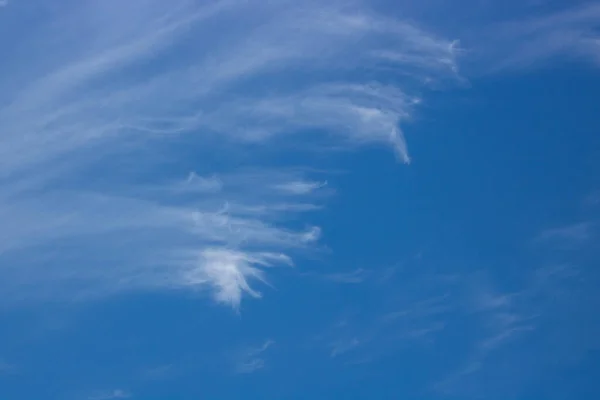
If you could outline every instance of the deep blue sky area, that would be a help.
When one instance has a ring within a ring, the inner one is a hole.
[[[157,0],[57,2],[51,8],[39,1],[0,0],[0,61],[0,102],[0,400],[138,400],[262,399],[568,400],[600,398],[600,294],[600,68],[600,6],[593,1],[463,2],[436,0],[414,3],[343,1],[326,4],[315,1],[178,1],[167,4]],[[16,22],[39,21],[31,29]]]

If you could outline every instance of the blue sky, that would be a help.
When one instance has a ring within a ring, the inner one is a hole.
[[[600,206],[600,5],[593,1],[536,1],[434,0],[415,2],[379,0],[301,1],[158,1],[0,0],[0,399],[94,400],[297,399],[487,399],[494,400],[591,399],[600,396],[599,238]]]

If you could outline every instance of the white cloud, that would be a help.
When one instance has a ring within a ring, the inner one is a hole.
[[[485,333],[478,342],[476,347],[475,356],[477,363],[481,364],[486,357],[502,345],[524,333],[534,330],[535,326],[534,321],[537,315],[525,315],[527,309],[526,302],[528,293],[526,291],[511,293],[497,293],[489,287],[483,282],[479,282],[476,289],[472,307],[477,312],[483,323]]]
[[[127,399],[132,397],[131,393],[121,389],[116,389],[111,391],[104,393],[99,394],[88,397],[88,400],[104,400],[123,399]]]
[[[361,295],[368,299],[368,304],[354,304],[331,323],[313,339],[316,346],[325,350],[330,358],[348,365],[362,364],[397,356],[403,351],[423,346],[432,346],[442,337],[448,325],[453,328],[452,319],[458,308],[458,296],[462,291],[458,284],[428,273],[421,268],[418,276],[412,275],[417,267],[406,265],[402,271],[396,269],[397,276],[391,276],[387,267],[386,281],[378,280],[372,273],[369,283],[361,287]]]
[[[15,372],[16,370],[16,366],[3,360],[0,357],[0,375],[5,374],[10,374]]]
[[[307,161],[312,153],[376,144],[391,146],[402,161],[410,161],[400,124],[409,118],[420,97],[422,77],[445,79],[456,75],[454,42],[436,37],[409,23],[377,15],[358,3],[350,7],[313,1],[302,2],[216,1],[199,6],[195,2],[146,0],[97,2],[89,0],[41,11],[35,8],[14,9],[14,20],[33,18],[40,22],[31,30],[12,25],[0,42],[12,41],[0,74],[0,249],[0,287],[8,302],[47,298],[78,299],[126,290],[188,288],[211,291],[216,301],[238,308],[244,294],[259,297],[251,282],[266,282],[265,268],[290,264],[292,252],[309,250],[320,237],[320,228],[294,221],[300,214],[320,208],[315,198],[322,184],[296,168],[270,167],[264,153],[293,151]]]
[[[306,275],[313,276],[317,278],[336,283],[349,284],[356,284],[364,282],[367,278],[369,274],[367,270],[360,268],[345,272],[321,273],[306,273]]]
[[[307,194],[319,189],[327,185],[327,182],[300,181],[292,181],[294,182],[289,182],[277,186],[277,189],[281,190],[282,192],[287,193],[294,195],[298,195]]]
[[[143,198],[139,198],[136,193],[88,194],[70,191],[44,194],[39,198],[20,202],[4,200],[2,218],[13,230],[0,230],[1,248],[5,259],[15,263],[2,269],[5,278],[0,284],[4,293],[13,299],[20,296],[84,297],[101,295],[125,289],[172,288],[210,288],[216,301],[238,307],[243,293],[258,297],[260,293],[250,287],[250,280],[265,281],[263,269],[270,266],[291,264],[290,257],[281,253],[281,249],[305,249],[318,239],[319,229],[313,226],[299,231],[278,226],[282,204],[287,204],[286,213],[295,213],[292,206],[304,203],[281,203],[267,193],[244,196],[244,189],[237,194],[234,188],[211,195],[207,192],[193,204],[176,196],[155,195],[142,189]],[[52,211],[48,214],[42,212],[45,208]],[[224,198],[231,202],[222,204]]]
[[[271,339],[267,340],[261,345],[257,347],[252,347],[243,351],[236,363],[235,368],[235,372],[239,374],[247,374],[255,372],[265,367],[265,361],[262,357],[262,354],[270,348],[270,347],[276,343]]]
[[[198,176],[195,172],[191,172],[188,176],[186,183],[187,188],[181,188],[184,190],[186,189],[191,191],[208,192],[219,192],[222,188],[223,184],[219,178],[215,176],[205,177]]]
[[[243,292],[255,297],[260,297],[261,293],[251,288],[248,281],[254,279],[265,282],[264,271],[258,267],[267,267],[276,264],[291,264],[290,258],[283,254],[238,252],[222,248],[210,249],[203,249],[196,268],[189,271],[185,278],[184,283],[193,286],[205,283],[210,284],[213,288],[216,301],[229,305],[235,308],[239,307]]]
[[[600,66],[600,53],[598,28],[600,28],[600,5],[594,2],[589,2],[573,6],[567,3],[565,8],[551,13],[530,13],[531,17],[515,19],[499,24],[491,24],[487,32],[483,31],[478,32],[482,46],[476,50],[490,57],[494,64],[492,70],[497,71],[507,69],[518,69],[535,67],[560,58],[577,58],[588,59]]]
[[[163,364],[150,367],[143,368],[139,374],[141,378],[145,380],[156,381],[167,380],[176,376],[178,372],[177,366],[173,364]]]
[[[361,344],[360,340],[356,338],[353,338],[345,340],[337,340],[331,344],[331,350],[330,355],[332,358],[337,357],[343,354],[350,352]]]
[[[571,248],[582,244],[588,241],[592,236],[594,224],[591,222],[582,222],[573,224],[565,226],[543,230],[536,238],[536,242],[556,245],[562,248]]]

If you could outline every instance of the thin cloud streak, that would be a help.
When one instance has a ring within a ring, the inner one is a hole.
[[[88,397],[88,400],[104,400],[123,399],[127,399],[132,397],[131,393],[121,389],[115,389],[115,390],[105,393],[92,396]]]
[[[6,375],[14,373],[17,369],[16,366],[3,360],[0,357],[0,375]]]
[[[351,351],[356,348],[362,343],[358,338],[353,338],[348,340],[337,340],[331,344],[331,348],[330,357],[334,358]]]
[[[590,239],[592,235],[592,230],[593,224],[590,222],[583,222],[557,228],[546,229],[540,233],[536,239],[539,242],[557,242],[564,245],[574,245],[583,243]]]
[[[257,371],[264,368],[266,363],[262,355],[264,353],[273,345],[276,343],[272,340],[268,339],[260,346],[248,349],[241,355],[241,359],[237,361],[235,368],[235,372],[239,374],[249,374]]]
[[[307,194],[319,189],[327,185],[327,182],[298,181],[294,181],[282,185],[278,185],[277,188],[278,189],[285,193],[288,193],[292,195],[298,195]]]
[[[368,272],[363,269],[359,268],[349,272],[344,272],[325,274],[319,275],[324,279],[333,282],[338,283],[355,284],[364,282],[367,278]]]
[[[335,283],[342,284],[357,284],[365,282],[369,277],[369,271],[360,268],[346,272],[334,272],[328,273],[314,272],[312,271],[303,273],[302,275],[312,277],[319,280]]]
[[[600,67],[600,52],[598,28],[600,28],[600,5],[593,2],[585,4],[567,7],[562,10],[549,14],[548,13],[525,19],[516,19],[496,24],[491,24],[487,30],[487,34],[480,34],[479,40],[484,39],[480,57],[485,56],[492,64],[491,71],[496,72],[510,70],[529,69],[545,65],[549,62],[567,58],[588,60]]]

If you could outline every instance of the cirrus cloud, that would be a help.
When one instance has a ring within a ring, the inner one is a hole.
[[[309,251],[319,239],[320,228],[296,220],[299,215],[321,208],[323,179],[287,164],[274,167],[264,160],[261,149],[276,149],[308,159],[313,151],[350,149],[366,145],[388,145],[404,163],[410,160],[401,126],[419,103],[424,81],[456,77],[456,42],[436,37],[411,23],[379,15],[360,3],[213,1],[201,5],[183,0],[168,4],[154,0],[137,0],[123,4],[112,0],[107,2],[68,2],[37,9],[17,5],[6,10],[0,18],[36,18],[40,23],[30,30],[8,24],[0,42],[13,40],[0,80],[0,215],[3,222],[0,232],[0,285],[9,302],[47,298],[80,299],[123,291],[186,288],[211,292],[215,301],[238,308],[243,295],[260,296],[251,283],[266,282],[265,270],[275,265],[290,265],[292,253]]]

